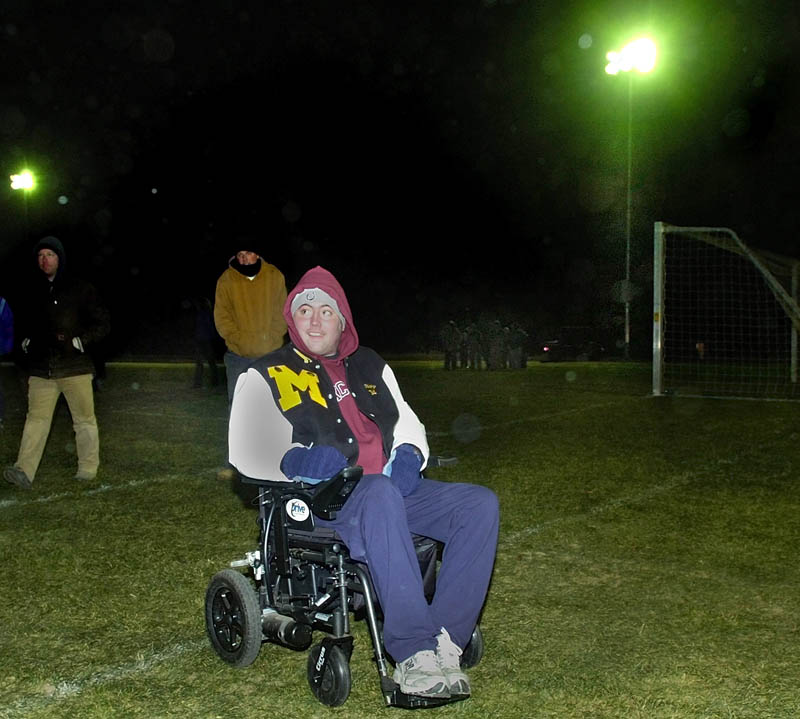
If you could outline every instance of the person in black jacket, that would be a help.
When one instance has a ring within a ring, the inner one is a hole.
[[[66,272],[66,258],[63,245],[57,237],[49,236],[39,241],[34,249],[39,270],[31,285],[27,299],[22,306],[18,335],[28,375],[28,410],[17,460],[14,465],[5,469],[3,475],[8,482],[22,489],[30,489],[43,454],[58,397],[63,393],[72,416],[75,433],[78,464],[75,478],[79,480],[95,479],[99,464],[99,438],[92,387],[93,363],[86,349],[109,333],[109,315],[92,285]]]

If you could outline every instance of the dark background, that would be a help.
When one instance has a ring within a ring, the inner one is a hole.
[[[30,249],[41,235],[55,233],[65,242],[70,265],[95,281],[114,311],[111,355],[185,352],[191,341],[192,297],[213,295],[215,282],[243,235],[257,236],[264,258],[282,268],[290,286],[308,268],[319,263],[335,272],[349,293],[362,340],[384,352],[430,350],[442,321],[463,322],[483,312],[526,328],[533,344],[567,323],[603,327],[618,340],[623,336],[619,283],[624,276],[629,77],[605,75],[605,53],[649,32],[660,48],[656,71],[632,81],[632,278],[634,286],[632,352],[647,357],[650,341],[653,222],[731,227],[751,246],[796,256],[798,140],[798,13],[794,2],[690,0],[627,2],[477,0],[409,2],[306,0],[199,0],[44,2],[4,0],[0,16],[2,87],[0,98],[0,155],[5,177],[28,165],[39,183],[29,195],[1,188],[0,291],[13,301],[33,264]]]

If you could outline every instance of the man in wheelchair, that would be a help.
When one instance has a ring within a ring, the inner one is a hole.
[[[317,524],[333,528],[348,548],[351,558],[367,564],[384,617],[383,634],[385,649],[396,661],[394,679],[405,694],[438,698],[469,695],[470,684],[458,661],[474,630],[485,598],[495,558],[499,520],[498,501],[492,490],[476,485],[436,481],[421,476],[430,456],[425,429],[403,397],[392,370],[377,353],[360,345],[349,304],[339,281],[325,269],[317,267],[308,271],[288,295],[284,310],[291,342],[257,361],[238,379],[231,410],[229,438],[230,462],[245,476],[263,479],[301,480],[311,485],[330,478],[346,466],[361,465],[364,475],[333,520],[317,520]],[[427,602],[411,534],[425,536],[445,544],[433,602]]]

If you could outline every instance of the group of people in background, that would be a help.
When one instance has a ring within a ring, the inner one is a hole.
[[[94,409],[94,391],[99,388],[98,364],[92,352],[110,331],[109,313],[92,285],[66,269],[66,252],[59,238],[48,236],[36,243],[33,253],[37,269],[15,313],[7,300],[0,297],[0,356],[14,354],[27,376],[28,408],[17,461],[2,473],[8,482],[24,489],[30,489],[40,463],[59,396],[64,394],[76,429],[77,479],[94,479],[99,468],[99,436]],[[208,365],[212,387],[223,383],[217,368],[220,337],[224,344],[224,360],[229,412],[237,379],[255,360],[283,346],[287,328],[283,307],[286,300],[286,282],[281,270],[263,259],[257,241],[243,237],[236,242],[226,268],[218,279],[213,303],[205,297],[195,301],[195,339],[196,345],[194,386],[202,387],[204,365]],[[504,325],[496,318],[484,314],[460,328],[455,321],[445,322],[438,335],[446,369],[517,369],[526,367],[526,332],[517,324]],[[226,462],[218,474],[221,479],[231,479],[236,473]],[[0,386],[0,428],[5,416],[4,396]]]
[[[461,329],[453,319],[447,322],[440,328],[439,339],[444,358],[444,370],[462,369],[479,370],[521,369],[527,366],[527,352],[526,348],[528,336],[524,329],[515,323],[504,325],[498,319],[482,314],[477,321],[468,323]]]
[[[2,471],[5,481],[21,489],[30,490],[42,458],[59,397],[64,394],[73,422],[77,460],[76,480],[94,480],[100,464],[100,443],[93,396],[104,373],[92,351],[110,332],[110,315],[94,286],[67,269],[66,251],[60,239],[49,235],[37,242],[32,252],[37,269],[13,311],[7,299],[0,296],[0,356],[12,356],[19,365],[27,382],[27,412],[16,462]],[[195,338],[197,349],[194,385],[201,386],[204,364],[209,366],[211,385],[220,384],[216,361],[216,339],[221,336],[227,346],[224,357],[229,405],[237,378],[254,360],[282,346],[287,327],[282,312],[287,290],[282,272],[262,259],[253,241],[240,240],[217,284],[214,305],[207,299],[197,301]],[[0,385],[0,429],[5,418],[5,396]],[[231,479],[235,473],[229,464],[218,473],[221,479]]]

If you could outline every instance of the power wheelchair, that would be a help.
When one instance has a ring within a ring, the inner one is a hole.
[[[259,539],[258,547],[213,576],[204,597],[206,628],[212,647],[223,660],[239,668],[253,664],[264,640],[301,651],[311,647],[307,662],[307,677],[312,693],[323,705],[339,706],[347,700],[351,687],[350,661],[354,640],[351,630],[351,616],[366,619],[385,706],[411,709],[436,707],[466,697],[432,698],[402,693],[390,674],[389,658],[383,647],[381,610],[376,598],[367,566],[351,559],[347,548],[331,529],[315,526],[314,518],[332,519],[363,476],[361,467],[348,467],[332,478],[314,486],[296,482],[280,482],[242,477],[242,482],[257,487]],[[433,598],[439,544],[424,537],[413,537],[428,602]],[[485,645],[478,625],[460,659],[464,669],[476,665],[482,657]],[[313,633],[319,629],[325,636],[311,648]],[[432,463],[444,465],[447,460],[432,458]]]

